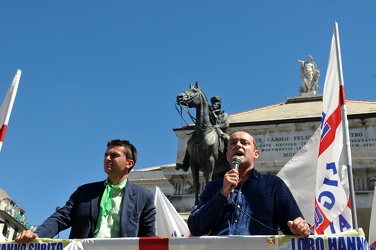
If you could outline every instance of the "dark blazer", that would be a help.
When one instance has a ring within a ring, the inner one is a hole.
[[[69,239],[82,238],[93,238],[94,231],[97,223],[99,212],[100,200],[105,188],[104,181],[82,185],[72,194],[66,204],[47,219],[34,231],[41,238],[52,238],[61,231],[71,227]],[[142,187],[133,184],[128,180],[126,184],[121,206],[120,225],[119,237],[139,237],[156,236],[155,218],[156,212],[154,201],[154,196],[152,192]]]

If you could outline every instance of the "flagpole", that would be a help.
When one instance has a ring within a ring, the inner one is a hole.
[[[345,139],[347,161],[348,165],[347,164],[348,179],[350,196],[351,208],[353,228],[358,230],[358,225],[356,211],[356,207],[354,187],[353,179],[352,166],[351,148],[350,143],[349,133],[349,129],[347,117],[347,111],[345,103],[345,95],[343,86],[344,86],[343,80],[342,65],[341,59],[340,46],[338,28],[338,24],[336,21],[334,24],[335,40],[338,68],[338,73],[339,81],[341,92],[340,98],[343,98],[342,112],[343,122],[344,139]]]
[[[20,78],[21,74],[21,70],[18,69],[15,76],[14,77],[6,95],[0,108],[0,150],[1,150],[4,139],[8,124],[10,116],[13,106],[17,91]]]

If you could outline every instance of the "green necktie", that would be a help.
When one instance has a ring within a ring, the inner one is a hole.
[[[103,218],[107,216],[109,216],[108,215],[112,209],[112,207],[111,192],[112,188],[120,186],[118,185],[120,184],[115,185],[108,183],[106,183],[106,186],[103,194],[101,199],[100,206],[100,210],[98,218],[98,220],[94,234],[94,236],[99,232],[102,222]]]

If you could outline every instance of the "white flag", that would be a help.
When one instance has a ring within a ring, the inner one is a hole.
[[[155,198],[156,216],[156,232],[157,236],[164,237],[179,237],[190,236],[190,232],[187,224],[182,218],[167,198],[160,189],[160,188],[156,186],[155,194]]]
[[[16,95],[21,74],[21,70],[17,70],[16,75],[15,75],[13,80],[4,99],[0,109],[0,151],[2,146],[4,139],[9,120],[13,105]]]
[[[323,105],[320,142],[318,156],[316,180],[316,190],[314,220],[315,218],[315,230],[317,234],[331,234],[343,232],[353,228],[349,197],[348,167],[351,163],[351,155],[349,149],[347,118],[345,111],[345,98],[340,55],[338,33],[335,24],[335,31],[333,35],[327,72],[324,85],[323,98]]]
[[[376,250],[376,189],[374,189],[374,194],[372,206],[370,223],[369,230],[369,240],[370,250]],[[375,182],[375,186],[376,188],[376,184]]]
[[[0,242],[6,242],[6,239],[2,233],[1,231],[0,233]]]
[[[286,163],[277,175],[286,183],[293,195],[304,217],[310,225],[314,225],[314,209],[315,187],[315,180],[317,165],[317,158],[320,140],[321,130],[319,127],[308,141],[295,155],[295,156]]]

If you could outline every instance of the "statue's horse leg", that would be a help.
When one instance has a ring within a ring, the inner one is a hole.
[[[219,140],[217,132],[214,129],[213,131],[207,139],[205,144],[207,145],[203,146],[202,150],[208,153],[205,157],[206,157],[206,161],[202,161],[205,162],[206,170],[204,173],[206,184],[210,181],[213,180],[213,172],[214,174],[217,163],[216,165],[219,155]]]
[[[198,200],[200,189],[200,166],[195,157],[191,157],[189,161],[189,165],[191,169],[192,173],[193,182],[193,186],[195,193],[195,206],[199,205],[198,204]]]
[[[195,191],[195,205],[197,206],[199,202],[199,195],[201,191],[200,177],[199,172],[202,171],[205,181],[205,184],[212,180],[212,175],[214,170],[215,162],[213,155],[211,155],[207,160],[195,161],[191,159],[190,167],[191,167],[192,174],[193,180],[193,184]],[[204,167],[200,165],[204,162],[206,170],[204,171],[200,170]]]
[[[206,163],[206,167],[207,167],[206,171],[203,172],[205,180],[205,184],[212,180],[212,176],[214,171],[215,163],[215,158],[213,154],[209,156]]]
[[[189,140],[188,143],[188,152],[190,156],[190,160],[189,165],[191,169],[192,174],[194,191],[195,197],[195,201],[194,205],[197,206],[199,202],[200,183],[199,178],[200,166],[198,158],[199,157],[198,152],[199,152],[199,148],[195,145],[193,141]]]
[[[200,183],[199,178],[199,167],[196,165],[192,165],[192,163],[190,164],[192,173],[193,181],[194,190],[195,198],[195,206],[197,206],[199,202]]]

